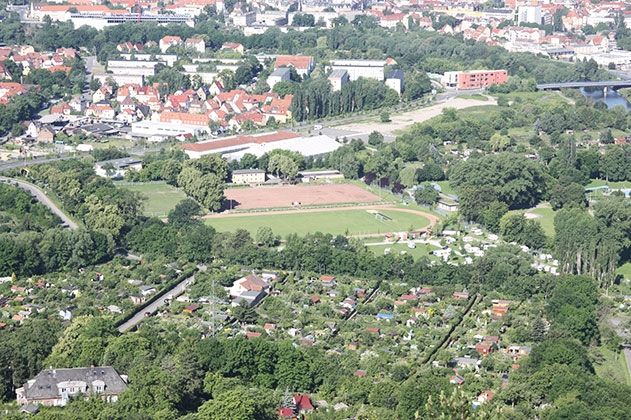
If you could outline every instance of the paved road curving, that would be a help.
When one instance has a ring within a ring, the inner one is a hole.
[[[166,305],[168,301],[172,300],[182,294],[189,285],[195,280],[194,275],[185,279],[179,283],[172,289],[161,297],[144,308],[127,321],[118,327],[118,331],[122,333],[126,332],[134,328],[148,316],[155,314],[162,306]]]
[[[28,182],[12,178],[4,177],[0,176],[0,182],[12,184],[17,184],[18,187],[28,192],[42,204],[46,206],[52,212],[60,218],[66,227],[70,229],[77,229],[78,225],[65,213],[38,187]]]

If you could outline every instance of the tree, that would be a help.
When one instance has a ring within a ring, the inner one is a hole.
[[[455,187],[459,194],[461,213],[470,220],[481,222],[483,212],[487,211],[487,204],[496,201],[504,204],[510,209],[518,209],[534,207],[543,197],[546,183],[543,169],[540,164],[513,153],[501,153],[494,155],[487,155],[456,163],[450,170],[450,184]],[[491,219],[499,221],[499,216]]]
[[[550,193],[550,197],[549,201],[554,211],[565,207],[577,207],[582,208],[587,206],[587,201],[585,195],[585,190],[583,186],[577,183],[574,182],[566,184],[557,183]]]
[[[440,181],[445,179],[445,175],[443,170],[441,166],[434,162],[429,162],[425,164],[418,170],[417,175],[417,180],[421,182],[426,181]]]
[[[600,172],[604,175],[607,181],[623,181],[631,177],[628,170],[631,160],[625,150],[625,149],[620,146],[609,146],[600,160],[601,164]]]
[[[256,241],[261,245],[269,247],[275,246],[278,241],[278,237],[274,235],[272,229],[267,226],[262,226],[258,228],[256,236]]]
[[[268,167],[269,171],[286,179],[293,179],[297,176],[299,169],[298,165],[295,160],[290,157],[284,154],[277,153],[272,155],[269,160]]]
[[[500,221],[500,233],[503,239],[508,242],[515,242],[527,246],[532,249],[540,249],[545,245],[546,241],[545,234],[540,224],[535,220],[527,219],[523,214],[520,213],[516,214],[507,214],[502,217]]]
[[[55,367],[83,367],[92,365],[96,366],[100,364],[109,340],[114,336],[115,329],[111,321],[104,318],[100,318],[83,316],[75,318],[72,323],[63,333],[61,337],[53,348],[51,353],[46,360],[45,365]]]
[[[391,121],[390,115],[389,112],[385,111],[381,111],[379,115],[380,115],[380,121],[383,123],[387,123]]]
[[[245,324],[250,324],[256,322],[257,316],[256,312],[246,304],[247,305],[240,305],[235,307],[232,314],[240,323]]]
[[[380,133],[376,131],[374,131],[369,134],[368,139],[368,144],[374,147],[380,146],[383,142],[384,140],[384,136]]]
[[[612,134],[611,129],[606,129],[600,133],[600,142],[603,144],[613,144],[614,142],[614,138]]]
[[[431,184],[425,184],[418,188],[415,192],[414,197],[417,204],[422,205],[433,206],[438,202],[439,198],[439,194]]]
[[[201,208],[199,204],[190,198],[186,198],[177,204],[174,209],[169,212],[168,216],[168,220],[170,224],[177,228],[191,224],[195,221],[195,217],[199,216],[201,213]]]
[[[242,387],[237,387],[220,394],[211,400],[206,402],[199,408],[197,416],[200,420],[222,420],[226,419],[241,420],[249,420],[253,419],[268,420],[277,419],[275,408],[276,404],[272,397],[269,393],[258,390],[253,390]]]
[[[315,19],[314,15],[310,14],[306,14],[298,13],[294,15],[292,22],[292,26],[305,27],[311,27],[315,26]]]
[[[490,230],[493,232],[499,232],[499,224],[502,216],[508,211],[508,207],[505,203],[498,201],[492,201],[481,213],[480,222]]]

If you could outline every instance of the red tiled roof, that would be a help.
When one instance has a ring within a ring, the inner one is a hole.
[[[295,394],[293,398],[295,404],[298,410],[303,411],[310,411],[314,410],[314,408],[310,399],[308,395],[304,394]]]
[[[285,131],[281,131],[277,132],[255,136],[247,135],[242,135],[220,140],[216,140],[205,142],[183,144],[182,148],[189,151],[202,152],[216,150],[228,147],[245,145],[254,143],[257,144],[262,144],[290,139],[300,137],[298,134]]]
[[[210,119],[208,115],[202,114],[193,114],[182,112],[175,112],[165,111],[160,114],[160,122],[180,122],[183,124],[205,126],[209,125]]]
[[[253,291],[257,291],[257,292],[261,291],[268,286],[266,282],[257,276],[255,275],[249,275],[241,281],[241,285],[248,290]]]
[[[275,68],[285,67],[292,66],[298,69],[308,69],[313,62],[313,56],[284,55],[280,55],[276,57]]]

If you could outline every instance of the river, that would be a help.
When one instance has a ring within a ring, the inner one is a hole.
[[[616,91],[612,89],[608,89],[605,96],[604,89],[600,88],[581,88],[580,91],[582,95],[596,102],[601,102],[606,104],[609,109],[619,106],[624,107],[627,111],[631,111],[631,105],[627,99],[625,98]]]

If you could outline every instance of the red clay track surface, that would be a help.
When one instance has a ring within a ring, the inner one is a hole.
[[[359,187],[348,184],[328,184],[324,185],[289,185],[249,188],[232,188],[225,190],[226,199],[232,202],[232,209],[249,209],[291,207],[293,202],[298,202],[303,206],[349,203],[368,203],[380,201],[379,197]]]

